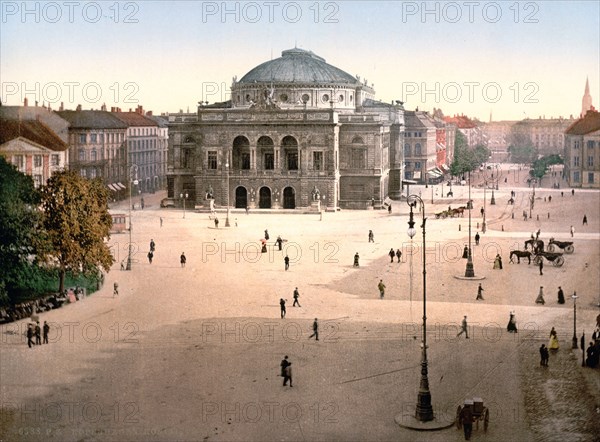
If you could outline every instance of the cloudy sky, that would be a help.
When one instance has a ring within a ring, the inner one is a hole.
[[[241,77],[258,64],[281,56],[281,51],[295,47],[310,50],[345,71],[373,83],[379,100],[402,99],[408,109],[432,110],[440,107],[446,115],[461,113],[487,121],[492,111],[493,120],[578,115],[587,76],[596,108],[600,100],[600,1],[481,2],[377,2],[373,1],[305,2],[266,1],[250,2],[172,2],[150,1],[124,2],[41,2],[1,1],[0,75],[2,103],[10,105],[21,104],[24,97],[58,107],[61,101],[70,109],[81,103],[84,109],[117,106],[127,110],[140,104],[156,113],[195,110],[198,101],[226,101],[233,76]]]

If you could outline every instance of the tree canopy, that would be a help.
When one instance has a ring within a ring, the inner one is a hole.
[[[467,172],[475,170],[480,164],[487,162],[490,155],[490,151],[485,145],[478,145],[473,148],[468,147],[466,137],[457,129],[455,140],[454,158],[450,168],[451,175],[459,176]]]
[[[532,164],[532,168],[529,172],[531,176],[541,180],[546,173],[549,166],[556,164],[564,164],[563,160],[557,153],[552,155],[548,155],[536,160]]]
[[[108,191],[99,179],[88,180],[71,171],[65,171],[54,174],[42,190],[43,223],[48,239],[49,247],[45,250],[44,257],[48,263],[58,265],[60,279],[59,290],[64,290],[64,278],[67,271],[89,275],[95,275],[102,269],[108,271],[114,260],[105,241],[109,234],[113,222],[108,210]]]
[[[31,279],[29,273],[30,268],[39,248],[41,248],[44,236],[41,231],[41,214],[37,209],[41,198],[35,187],[31,177],[22,173],[0,155],[0,302],[6,302],[9,293],[28,286]]]

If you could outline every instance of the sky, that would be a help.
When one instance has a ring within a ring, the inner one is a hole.
[[[312,51],[333,65],[374,85],[377,99],[387,102],[403,100],[407,109],[432,110],[440,107],[445,115],[464,114],[484,121],[528,118],[579,116],[586,77],[595,108],[600,101],[600,1],[459,1],[453,2],[389,1],[266,1],[249,2],[77,1],[35,2],[1,1],[0,42],[0,97],[4,105],[20,105],[27,96],[29,103],[49,104],[56,110],[63,101],[65,108],[99,109],[102,104],[127,110],[141,105],[155,114],[196,110],[198,101],[220,102],[228,99],[233,75],[240,78],[257,65],[281,56],[281,51],[295,47]]]

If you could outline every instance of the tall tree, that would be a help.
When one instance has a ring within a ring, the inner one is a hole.
[[[53,175],[42,190],[42,206],[44,210],[44,225],[51,247],[46,254],[46,258],[57,265],[60,277],[59,290],[64,290],[64,278],[67,271],[95,277],[101,269],[108,271],[114,260],[105,241],[109,236],[112,220],[108,210],[108,191],[99,179],[87,180],[70,170]]]
[[[483,145],[479,145],[472,149],[468,147],[467,140],[465,136],[457,129],[455,139],[455,145],[454,158],[450,168],[451,175],[460,176],[467,172],[474,170],[476,168],[482,163],[486,161],[490,154],[489,149]]]
[[[35,188],[31,177],[20,172],[0,155],[0,303],[7,303],[10,294],[21,288],[27,287],[29,273],[37,252],[43,241],[44,236],[41,227],[41,214],[38,209],[40,196]]]

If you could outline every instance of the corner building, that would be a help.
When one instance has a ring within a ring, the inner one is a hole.
[[[169,115],[169,148],[167,181],[168,197],[178,200],[183,193],[198,206],[208,206],[208,197],[212,196],[217,206],[257,209],[290,209],[316,207],[319,200],[321,209],[334,210],[338,208],[359,209],[381,204],[386,197],[399,198],[402,190],[403,165],[404,109],[401,102],[388,104],[376,101],[372,85],[329,64],[322,58],[309,51],[296,48],[284,51],[281,57],[261,64],[251,70],[239,80],[234,76],[231,87],[231,101],[209,105],[201,102],[197,114]]]

